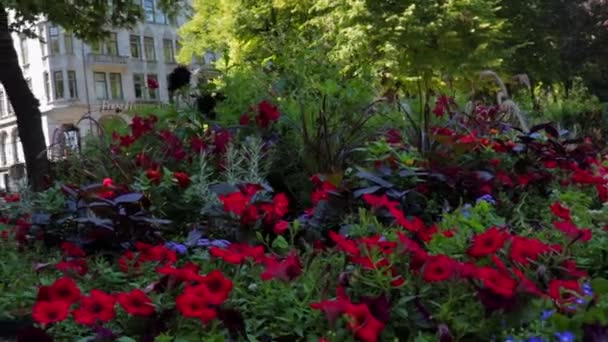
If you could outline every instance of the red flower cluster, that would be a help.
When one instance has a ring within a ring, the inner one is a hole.
[[[80,290],[72,279],[67,277],[57,279],[51,286],[40,286],[36,302],[33,308],[32,317],[38,322],[42,324],[48,324],[62,321],[67,318],[71,305],[78,301],[81,296]]]
[[[67,275],[77,275],[82,276],[88,272],[88,268],[86,262],[84,258],[86,255],[84,251],[79,247],[72,243],[68,242],[64,242],[61,246],[64,256],[64,260],[56,264],[55,267],[62,272]]]
[[[254,108],[250,107],[249,112],[242,115],[239,121],[241,125],[245,126],[249,125],[251,112],[256,111],[255,118],[255,122],[260,128],[265,129],[269,127],[272,123],[277,121],[280,117],[280,113],[278,110],[278,108],[268,101],[264,100],[257,104],[257,112]]]
[[[555,202],[550,208],[554,215],[562,219],[562,221],[557,221],[553,222],[554,227],[565,234],[567,236],[575,241],[579,240],[584,242],[588,242],[592,238],[592,233],[590,229],[581,229],[576,226],[572,221],[570,211],[569,209],[563,206],[559,202]]]
[[[225,211],[238,216],[243,226],[250,226],[261,219],[269,231],[273,231],[278,234],[285,232],[287,229],[286,222],[280,220],[288,211],[289,204],[286,195],[281,193],[274,196],[272,202],[266,202],[262,201],[253,203],[251,201],[253,197],[261,188],[261,186],[249,184],[244,186],[241,190],[224,195],[219,195],[219,199],[223,204]]]
[[[327,317],[329,323],[333,325],[340,316],[346,317],[348,327],[353,333],[358,340],[365,342],[373,342],[377,341],[384,327],[383,323],[373,315],[367,304],[358,304],[352,303],[350,299],[345,295],[343,290],[339,287],[338,292],[338,298],[331,300],[326,300],[311,304],[311,308],[323,311]]]
[[[177,260],[177,256],[176,252],[161,245],[154,246],[140,242],[136,242],[136,254],[129,250],[125,252],[123,256],[118,261],[119,267],[121,271],[126,273],[136,271],[138,270],[142,263],[151,262],[161,264],[174,264]]]

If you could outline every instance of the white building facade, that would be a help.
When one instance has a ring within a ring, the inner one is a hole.
[[[38,25],[38,32],[41,39],[28,39],[14,34],[13,39],[24,75],[35,97],[39,100],[45,138],[47,146],[53,146],[54,135],[68,125],[76,125],[87,112],[98,121],[109,115],[114,115],[117,107],[122,108],[144,103],[166,102],[169,98],[167,87],[167,77],[176,66],[176,55],[180,48],[176,29],[184,23],[184,17],[173,23],[157,8],[154,0],[142,0],[146,20],[130,30],[115,30],[104,43],[90,44],[75,38],[72,34],[50,22],[41,21]],[[16,118],[5,91],[0,84],[0,188],[6,189],[24,175],[24,157],[17,131]],[[157,89],[148,88],[148,80],[159,85]]]

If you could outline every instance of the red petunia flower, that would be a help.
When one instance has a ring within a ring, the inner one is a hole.
[[[140,264],[139,260],[135,259],[134,255],[132,251],[127,250],[124,254],[118,261],[119,267],[122,272],[127,273],[128,273],[134,270],[138,270],[140,266]]]
[[[173,176],[177,181],[178,183],[181,188],[187,188],[190,184],[190,179],[187,173],[181,172],[174,172]]]
[[[454,273],[456,262],[448,256],[444,255],[438,255],[434,256],[430,256],[427,261],[424,267],[422,275],[423,279],[428,282],[437,282],[446,280],[450,278]]]
[[[84,257],[87,255],[86,254],[81,248],[74,244],[70,242],[63,242],[61,246],[61,248],[65,256],[70,257]]]
[[[229,296],[233,288],[233,284],[231,280],[227,278],[218,270],[214,270],[201,278],[201,284],[205,284],[209,292],[208,300],[210,304],[215,305],[221,305]]]
[[[294,253],[293,253],[281,261],[279,261],[273,258],[268,258],[265,262],[265,268],[264,272],[260,274],[261,279],[266,281],[273,279],[279,279],[284,281],[289,282],[293,280],[299,276],[302,272],[302,266],[299,257]]]
[[[149,169],[146,171],[146,175],[150,182],[154,184],[158,184],[161,182],[162,178],[162,171],[159,169]]]
[[[119,293],[117,300],[118,302],[123,308],[126,312],[132,315],[139,316],[149,316],[155,313],[155,309],[151,299],[142,291],[138,289],[135,289],[129,292]]]
[[[225,195],[220,195],[218,196],[220,200],[223,204],[225,211],[233,213],[238,216],[242,215],[249,203],[250,197],[251,196],[247,196],[240,191],[235,192]]]
[[[191,138],[190,142],[190,146],[193,151],[199,154],[202,153],[205,149],[207,145],[200,137],[195,136]]]
[[[571,215],[570,210],[566,207],[562,206],[560,202],[554,202],[550,207],[551,210],[554,215],[564,220],[569,221],[571,220]]]
[[[62,272],[66,275],[71,275],[71,273],[81,276],[85,275],[89,271],[85,260],[83,259],[74,259],[76,260],[63,261],[56,264],[55,267],[58,270]]]
[[[34,306],[32,312],[32,316],[35,321],[41,324],[48,324],[57,322],[61,322],[67,318],[69,313],[70,303],[62,301],[38,301]]]
[[[519,288],[523,290],[525,293],[532,294],[538,296],[544,296],[544,293],[540,291],[534,282],[525,276],[520,270],[516,268],[512,268],[511,270],[516,277],[519,282]]]
[[[263,128],[267,128],[271,123],[276,121],[280,118],[280,114],[277,108],[268,101],[264,100],[258,104],[258,113],[255,117],[255,120],[259,127]]]
[[[548,253],[553,250],[551,246],[545,244],[539,240],[535,239],[531,239],[525,238],[518,236],[513,237],[510,249],[510,256],[511,260],[518,263],[522,265],[526,265],[533,261],[537,260],[540,254]]]
[[[558,305],[562,305],[567,304],[576,300],[577,296],[576,295],[580,290],[580,285],[577,281],[571,280],[561,280],[553,279],[549,284],[548,289],[548,293],[549,297],[553,299]]]
[[[334,300],[324,300],[319,302],[311,303],[310,306],[313,309],[318,310],[322,310],[325,314],[330,324],[334,324],[339,317],[346,311],[347,307],[350,303],[344,292],[341,288],[338,288],[338,297]]]
[[[355,335],[360,341],[367,342],[373,342],[377,341],[380,334],[384,328],[384,324],[377,320],[370,311],[367,305],[363,304],[351,304],[346,306],[345,314],[348,319],[348,328],[353,331]]]
[[[339,249],[353,256],[357,256],[361,253],[355,241],[350,240],[346,238],[340,234],[330,230],[329,235],[330,239],[335,243]]]
[[[182,282],[197,282],[201,281],[202,277],[199,273],[200,267],[192,262],[188,262],[181,268],[177,268],[168,264],[161,267],[157,269],[157,273],[165,275],[175,277],[176,280]]]
[[[239,120],[239,124],[242,126],[248,126],[250,121],[250,117],[248,113],[242,114]]]
[[[80,290],[76,284],[71,278],[67,277],[63,277],[56,280],[52,285],[48,287],[49,301],[63,301],[71,304],[79,300],[81,295]]]
[[[286,232],[289,228],[289,222],[283,220],[279,220],[281,221],[276,222],[273,228],[273,232],[278,235],[281,235]]]
[[[514,296],[517,285],[516,281],[496,270],[490,267],[477,268],[476,275],[477,278],[482,281],[483,285],[494,293],[501,296],[509,298]]]
[[[244,262],[245,256],[240,253],[227,249],[217,247],[213,247],[208,250],[212,256],[223,259],[227,263],[238,265]]]
[[[562,232],[569,237],[573,239],[578,239],[584,242],[591,240],[592,234],[591,229],[579,229],[573,222],[569,221],[555,221],[553,223],[554,227]]]
[[[200,291],[207,291],[205,286],[201,287],[199,285],[198,293],[204,295],[198,295],[191,291],[187,290],[176,298],[176,306],[183,316],[187,317],[200,319],[203,323],[207,323],[216,317],[217,315],[216,311],[208,303],[205,298],[206,296]]]
[[[93,325],[98,321],[104,323],[112,320],[115,316],[115,310],[116,298],[113,296],[102,291],[94,289],[91,292],[90,296],[83,296],[81,299],[81,307],[73,311],[74,318],[77,323],[85,325]]]
[[[467,253],[472,256],[477,258],[487,256],[493,254],[502,247],[510,235],[496,227],[492,227],[485,232],[481,234],[475,235],[473,239],[473,245],[468,249]]]
[[[120,143],[119,143],[121,147],[125,147],[126,148],[130,146],[136,141],[135,137],[134,137],[130,135],[126,135],[124,136],[120,136],[119,139]]]

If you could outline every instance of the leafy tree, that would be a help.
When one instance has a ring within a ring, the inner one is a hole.
[[[38,100],[33,95],[24,78],[13,43],[11,33],[17,33],[35,37],[34,23],[40,18],[44,18],[59,25],[72,32],[78,37],[88,41],[99,40],[106,36],[112,28],[132,26],[141,20],[143,15],[140,0],[118,0],[110,1],[88,0],[0,0],[0,81],[4,87],[16,114],[18,129],[25,156],[29,183],[35,191],[45,188],[50,179],[50,165],[45,153],[46,147],[44,139]],[[174,17],[182,10],[186,8],[186,3],[179,0],[161,0],[161,6],[170,17]]]
[[[511,22],[508,38],[504,42],[508,45],[519,45],[518,52],[505,62],[506,69],[514,73],[527,73],[535,83],[541,82],[548,84],[557,82],[566,84],[569,91],[576,76],[583,76],[588,83],[595,83],[597,89],[604,87],[604,98],[608,98],[606,86],[608,82],[608,64],[605,57],[608,53],[608,4],[603,0],[512,0],[504,3],[500,15]]]

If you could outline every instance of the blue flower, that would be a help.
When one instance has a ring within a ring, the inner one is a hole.
[[[574,301],[579,305],[581,305],[581,306],[586,304],[588,302],[583,298],[578,298]]]
[[[476,204],[482,201],[488,202],[489,203],[493,205],[497,204],[496,203],[495,199],[489,194],[486,194],[476,199]]]
[[[170,241],[165,243],[165,247],[174,251],[179,254],[183,254],[187,253],[187,248],[185,245],[172,241]]]
[[[546,340],[544,338],[540,337],[536,336],[538,337],[532,337],[527,340],[527,342],[546,342]]]
[[[564,332],[559,332],[555,333],[555,335],[557,339],[557,341],[562,342],[573,342],[575,341],[575,337],[573,333],[568,331]]]
[[[543,310],[541,314],[541,320],[545,321],[546,320],[550,318],[556,311],[554,310]]]
[[[518,342],[514,337],[510,336],[508,336],[505,341],[506,342]]]
[[[226,240],[212,240],[204,238],[198,240],[196,245],[199,247],[210,247],[227,248],[230,244],[230,242]]]
[[[584,283],[582,286],[583,294],[587,296],[593,296],[593,291],[591,285],[588,283]]]

